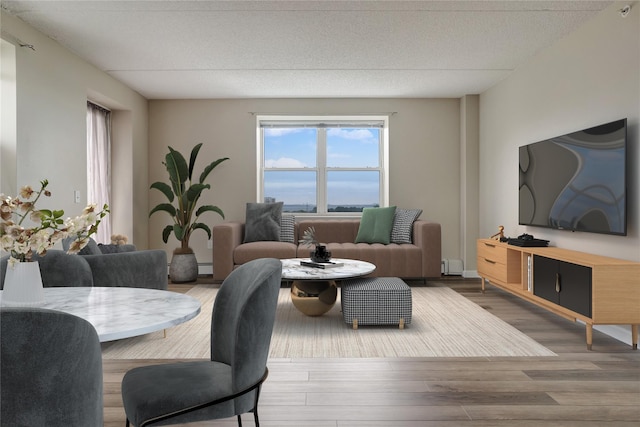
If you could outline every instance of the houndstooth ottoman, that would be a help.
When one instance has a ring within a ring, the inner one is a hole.
[[[410,324],[412,315],[412,297],[410,288],[401,278],[391,277],[381,277],[377,278],[361,278],[341,281],[341,303],[344,322],[353,325],[353,329],[357,329],[359,325],[399,325],[399,329],[403,329],[405,324]]]

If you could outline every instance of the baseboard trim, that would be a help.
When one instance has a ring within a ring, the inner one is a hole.
[[[611,337],[629,345],[632,345],[632,335],[630,326],[622,325],[594,325],[593,329],[603,333]]]
[[[477,270],[464,270],[462,273],[462,277],[467,278],[480,278],[480,277],[477,272]]]

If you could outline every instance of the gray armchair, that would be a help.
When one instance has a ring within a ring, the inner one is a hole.
[[[79,253],[88,263],[91,269],[93,278],[93,286],[100,287],[129,287],[167,289],[168,276],[166,252],[159,250],[147,250],[137,251],[135,245],[131,244],[116,245],[110,244],[97,244],[94,239],[90,238],[88,243]],[[73,239],[69,238],[62,241],[63,249],[67,251]]]
[[[128,287],[149,288],[166,290],[168,281],[167,262],[166,253],[162,250],[147,250],[96,255],[72,255],[60,250],[50,250],[43,256],[35,255],[33,259],[39,262],[40,269],[44,287],[84,286],[115,287]],[[8,256],[4,256],[0,261],[0,289],[3,289]]]
[[[166,290],[168,282],[167,258],[165,250],[142,250],[133,252],[111,253],[100,255],[91,255],[79,256],[85,259],[91,269],[93,280],[93,286],[100,287],[126,287],[149,288]]]
[[[0,423],[4,426],[57,427],[83,427],[103,425],[103,382],[101,349],[97,333],[92,325],[84,319],[63,312],[34,308],[1,308],[0,313]]]
[[[241,413],[253,412],[256,426],[259,426],[257,407],[261,385],[269,373],[266,366],[274,321],[281,278],[281,261],[274,259],[258,259],[242,265],[225,279],[219,290],[214,303],[211,327],[211,360],[175,363],[134,368],[126,373],[122,382],[122,397],[127,418],[126,425],[132,423],[138,427],[184,423],[237,416],[238,423],[241,427]]]

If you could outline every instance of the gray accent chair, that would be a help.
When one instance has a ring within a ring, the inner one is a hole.
[[[162,250],[146,250],[95,255],[72,255],[60,250],[51,249],[43,256],[34,255],[33,260],[38,260],[44,287],[94,286],[99,287],[127,287],[148,288],[166,290],[168,282],[167,259],[166,252]],[[3,289],[8,256],[4,256],[0,261],[0,289]]]
[[[103,425],[103,382],[101,348],[97,334],[93,326],[84,319],[58,311],[35,308],[13,308],[3,307],[0,311],[0,422],[2,426],[59,427],[86,427]]]
[[[122,382],[122,397],[127,418],[126,425],[131,423],[137,427],[186,423],[237,416],[238,426],[242,425],[241,414],[253,411],[255,424],[259,426],[257,407],[261,385],[268,375],[267,362],[281,279],[281,261],[274,259],[258,259],[242,265],[226,278],[218,291],[212,312],[211,335],[211,360],[175,363],[134,368],[126,373]]]

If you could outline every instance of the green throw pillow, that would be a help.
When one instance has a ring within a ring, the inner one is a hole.
[[[358,232],[355,243],[376,243],[389,244],[391,232],[396,206],[384,208],[364,208],[363,211]]]

